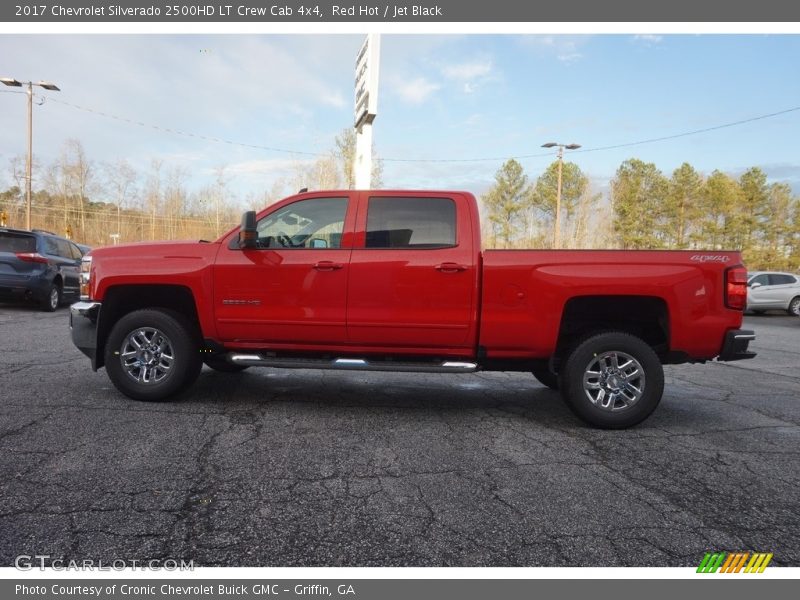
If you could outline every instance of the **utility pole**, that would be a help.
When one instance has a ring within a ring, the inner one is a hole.
[[[578,144],[562,144],[554,142],[550,142],[542,145],[543,148],[547,148],[558,147],[558,173],[557,188],[556,205],[554,223],[553,248],[557,250],[560,246],[560,232],[561,228],[560,221],[560,212],[562,188],[562,180],[563,152],[564,148],[572,150],[582,147]]]
[[[21,82],[15,79],[2,77],[0,81],[7,86],[18,87],[26,86],[27,102],[27,150],[26,173],[26,229],[31,230],[32,184],[32,139],[33,87],[35,85],[51,91],[61,91],[55,84],[43,81],[36,83],[31,81],[25,82]]]

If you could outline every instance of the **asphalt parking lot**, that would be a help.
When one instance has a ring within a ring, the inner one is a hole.
[[[89,363],[69,342],[67,309],[48,315],[23,306],[0,305],[0,566],[11,566],[18,554],[46,554],[67,559],[193,559],[202,566],[695,566],[709,550],[774,552],[773,565],[800,566],[800,319],[778,314],[746,318],[746,326],[756,330],[758,357],[748,362],[668,367],[665,397],[655,415],[637,428],[612,433],[585,428],[565,409],[558,396],[525,374],[425,375],[258,370],[233,375],[204,370],[191,392],[172,404],[146,404],[128,400],[113,389],[104,372],[92,373]]]

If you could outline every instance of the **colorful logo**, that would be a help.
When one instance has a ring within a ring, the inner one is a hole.
[[[697,573],[737,573],[741,572],[748,573],[763,573],[773,557],[773,553],[760,553],[738,552],[731,553],[725,552],[720,552],[710,553],[705,554],[700,564],[697,569]]]

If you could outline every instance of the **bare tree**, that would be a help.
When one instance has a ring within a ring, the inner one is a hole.
[[[62,166],[69,174],[69,178],[74,185],[74,194],[77,198],[80,220],[80,237],[86,237],[86,224],[85,205],[88,199],[89,189],[93,175],[93,165],[88,159],[80,141],[74,138],[70,138],[65,142],[62,153]]]
[[[105,166],[105,174],[110,187],[113,191],[116,205],[117,221],[116,233],[120,236],[120,240],[127,237],[123,234],[122,211],[126,205],[130,196],[135,193],[136,172],[125,159],[121,159]]]
[[[150,240],[156,240],[156,217],[161,204],[161,189],[162,185],[161,176],[161,170],[164,163],[159,159],[153,159],[151,162],[151,170],[147,182],[143,200],[145,209],[150,215]]]

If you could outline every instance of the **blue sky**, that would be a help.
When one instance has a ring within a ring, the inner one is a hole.
[[[505,158],[542,154],[542,142],[576,142],[588,149],[677,134],[759,116],[800,106],[800,35],[599,35],[382,35],[380,101],[373,135],[377,154],[386,159],[384,177],[386,187],[457,188],[482,193]],[[240,198],[261,194],[308,157],[207,141],[115,120],[60,103],[65,102],[152,125],[249,144],[307,152],[326,152],[338,132],[352,124],[353,69],[363,35],[35,35],[0,35],[0,76],[56,82],[63,90],[34,111],[35,153],[45,163],[56,158],[65,139],[78,138],[96,163],[124,158],[142,172],[155,157],[167,168],[179,166],[186,171],[189,189],[198,189],[214,179],[214,169],[225,164],[232,189]],[[569,158],[579,164],[601,191],[622,161],[633,156],[654,163],[667,174],[686,160],[706,174],[716,168],[734,174],[754,165],[763,168],[773,181],[788,181],[800,194],[800,110],[776,117],[693,136],[621,149],[573,153]],[[25,99],[4,87],[0,97],[0,187],[10,186],[9,159],[25,152]],[[552,156],[520,159],[532,179],[542,172]],[[496,158],[480,162],[401,162],[390,159],[467,159]]]

